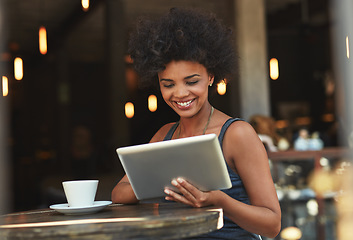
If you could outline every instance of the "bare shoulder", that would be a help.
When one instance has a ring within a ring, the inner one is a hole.
[[[248,122],[244,121],[235,121],[229,126],[227,130],[227,134],[229,137],[238,139],[238,138],[257,137],[257,135],[255,131],[251,125]]]
[[[245,154],[246,153],[259,151],[263,152],[263,145],[256,132],[253,128],[248,122],[244,121],[236,121],[229,126],[224,137],[223,146],[225,151],[230,154],[234,157]]]
[[[176,122],[174,122],[166,124],[159,129],[155,134],[150,141],[151,142],[156,142],[163,141],[163,140],[170,129],[175,123]]]

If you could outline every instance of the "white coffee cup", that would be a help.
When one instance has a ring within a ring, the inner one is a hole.
[[[62,183],[69,207],[88,207],[93,206],[98,185],[99,180],[76,180],[72,181],[65,181]]]

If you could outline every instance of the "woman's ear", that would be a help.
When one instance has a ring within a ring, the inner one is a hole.
[[[211,87],[213,84],[214,80],[214,76],[210,74],[209,77],[209,86]]]

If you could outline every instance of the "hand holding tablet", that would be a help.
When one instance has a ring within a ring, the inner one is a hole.
[[[223,156],[217,136],[214,134],[203,135],[166,141],[119,148],[117,150],[118,156],[127,175],[136,196],[140,200],[166,196],[163,189],[167,188],[176,189],[171,184],[172,180],[180,177],[189,182],[202,191],[207,191],[231,188],[231,184],[225,160]]]

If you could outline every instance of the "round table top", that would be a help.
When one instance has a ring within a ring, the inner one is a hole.
[[[176,203],[143,203],[132,205],[111,204],[99,212],[91,214],[81,215],[65,215],[54,210],[46,209],[15,213],[0,216],[0,239],[93,239],[177,239],[200,235],[206,233],[219,229],[223,226],[223,218],[222,209],[213,207],[201,208],[194,208]]]

